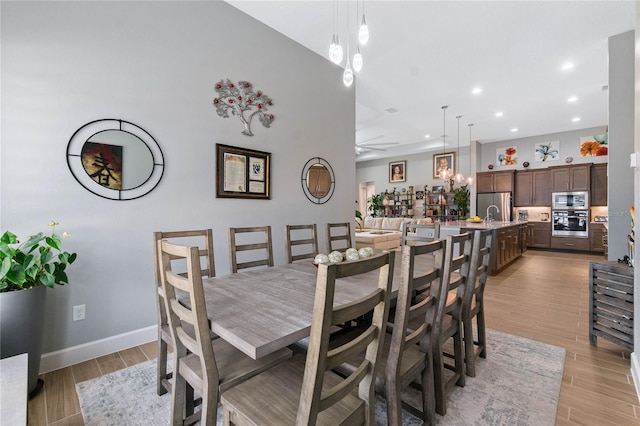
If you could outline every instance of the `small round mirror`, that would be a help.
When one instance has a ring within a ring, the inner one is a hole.
[[[335,177],[332,169],[329,163],[325,160],[319,157],[314,157],[307,162],[303,168],[301,180],[304,193],[311,202],[318,204],[326,203],[332,197],[335,187]]]
[[[76,131],[70,140],[67,149],[67,160],[71,173],[80,184],[91,192],[104,198],[119,200],[128,200],[138,198],[148,193],[156,187],[162,177],[164,169],[164,161],[161,149],[153,137],[143,129],[133,123],[114,119],[101,119],[86,124]]]

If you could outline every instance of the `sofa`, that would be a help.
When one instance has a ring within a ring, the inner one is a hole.
[[[419,219],[405,218],[371,217],[366,216],[363,221],[356,221],[355,236],[356,248],[360,248],[368,246],[377,249],[393,249],[399,247],[401,242],[401,226],[403,222],[414,223],[430,223],[433,221],[429,218],[423,218]]]

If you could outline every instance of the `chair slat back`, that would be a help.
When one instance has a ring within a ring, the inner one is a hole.
[[[273,256],[272,237],[271,226],[261,226],[257,227],[233,227],[229,229],[231,268],[232,272],[235,273],[242,269],[260,266],[266,266],[270,267],[274,266]],[[247,251],[251,251],[256,258],[243,262],[239,262],[238,253]],[[244,243],[239,243],[242,234],[248,235],[248,238],[253,238],[258,239],[258,242]]]
[[[463,309],[469,309],[473,303],[475,298],[481,296],[484,290],[489,270],[490,259],[493,236],[493,231],[490,229],[476,230],[474,235],[472,252],[471,254],[469,275],[467,288],[465,290],[462,301]]]
[[[159,323],[159,328],[168,324],[167,314],[165,308],[162,298],[164,293],[162,289],[161,280],[162,271],[160,265],[160,255],[158,241],[163,240],[179,241],[191,246],[198,246],[198,251],[199,258],[197,265],[200,267],[202,276],[215,277],[215,266],[212,229],[203,229],[201,230],[169,231],[162,231],[154,232],[154,252],[157,293],[158,298],[157,303]],[[172,270],[185,277],[187,272],[186,263],[182,257],[169,254],[169,260],[172,261]]]
[[[158,243],[158,250],[160,257],[161,281],[165,296],[165,308],[167,312],[176,357],[180,358],[189,352],[199,356],[203,374],[214,375],[214,382],[218,381],[218,372],[212,347],[200,266],[200,251],[198,247],[192,247],[173,244],[161,239]],[[186,263],[186,277],[172,270],[171,259],[183,259]],[[176,289],[186,292],[189,301],[188,306],[180,302],[176,295]],[[190,332],[185,331],[184,324],[190,325]]]
[[[391,338],[390,352],[387,364],[387,374],[391,373],[397,376],[400,374],[399,367],[402,361],[402,354],[404,350],[414,344],[418,343],[433,324],[432,314],[435,298],[431,293],[431,288],[439,288],[443,276],[444,258],[444,252],[446,245],[446,240],[436,240],[423,245],[413,246],[403,246],[401,256],[402,261],[401,268],[401,285],[399,286],[393,332]],[[418,258],[432,256],[433,267],[416,275],[415,263]],[[411,329],[408,328],[411,323]]]
[[[298,260],[309,259],[313,259],[319,252],[318,247],[317,228],[316,224],[311,224],[309,225],[285,225],[285,246],[287,255],[288,263],[291,263]]]
[[[360,397],[365,403],[368,421],[374,422],[375,390],[374,372],[381,354],[384,335],[384,328],[387,321],[395,255],[391,252],[352,262],[321,264],[318,268],[312,325],[296,424],[315,424],[319,412],[337,403],[345,396],[357,388]],[[334,302],[336,279],[366,274],[377,284],[369,294],[359,300],[346,305],[334,308]],[[371,325],[358,335],[354,334],[352,339],[329,351],[329,338],[332,326],[344,322],[346,317],[356,319],[367,313],[373,311]],[[364,357],[353,373],[338,385],[323,391],[323,383],[325,371],[330,370],[357,353],[365,353]]]
[[[439,290],[442,296],[438,300],[438,311],[444,313],[456,311],[456,316],[461,308],[462,301],[462,297],[468,278],[473,240],[473,232],[467,232],[461,234],[446,236],[447,244],[445,252],[445,258],[442,284]],[[455,292],[455,296],[447,303],[447,294]],[[441,316],[436,321],[437,326],[441,325],[437,322],[442,321],[442,316]]]
[[[345,250],[352,247],[351,227],[350,222],[345,222],[343,223],[327,223],[327,244],[328,252],[336,250]]]
[[[440,224],[436,223],[426,224],[421,224],[406,222],[401,223],[401,246],[408,245],[406,244],[410,241],[414,242],[414,244],[431,242],[440,238]]]

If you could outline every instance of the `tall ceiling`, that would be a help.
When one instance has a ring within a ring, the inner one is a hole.
[[[370,41],[361,48],[364,64],[353,85],[345,90],[356,90],[356,132],[353,144],[371,144],[380,150],[365,150],[355,157],[360,161],[427,151],[450,150],[469,145],[470,139],[486,143],[598,126],[607,125],[608,37],[635,29],[636,1],[373,1],[257,1],[225,0],[230,4],[326,58],[334,29],[346,53],[341,68],[345,68],[347,39],[351,56],[355,53],[358,26],[364,11],[370,32]],[[568,62],[574,64],[572,69],[561,69]],[[472,94],[473,88],[482,88],[481,94]],[[442,105],[448,105],[444,117]],[[340,78],[334,84],[343,85]]]

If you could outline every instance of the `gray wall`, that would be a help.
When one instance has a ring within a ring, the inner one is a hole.
[[[609,138],[611,147],[609,168],[608,166],[610,189],[608,194],[609,216],[609,260],[617,260],[628,254],[627,236],[631,230],[629,210],[633,202],[634,180],[633,171],[630,167],[629,156],[634,150],[634,88],[635,69],[634,48],[635,40],[634,31],[629,31],[609,38]]]
[[[276,264],[285,263],[283,227],[288,223],[319,223],[322,248],[324,245],[324,222],[353,219],[355,88],[344,88],[339,67],[222,2],[1,2],[2,77],[0,228],[24,236],[47,229],[46,225],[52,218],[61,223],[58,230],[71,232],[65,248],[78,253],[78,261],[68,269],[71,284],[47,292],[45,353],[155,325],[156,321],[152,241],[152,231],[213,227],[217,274],[229,273],[228,227],[272,224]],[[133,122],[151,133],[165,152],[166,173],[156,190],[137,200],[120,202],[99,198],[81,187],[70,174],[65,159],[66,146],[73,132],[87,122],[102,118],[119,118]],[[216,199],[215,194],[215,143],[272,152],[272,200]],[[274,99],[275,120],[270,129],[253,122],[254,138],[241,135],[243,128],[237,117],[219,118],[212,104],[215,83],[224,78],[249,81]],[[301,190],[300,173],[307,160],[315,155],[328,160],[336,174],[336,192],[327,204],[318,206],[308,201]],[[72,306],[86,303],[86,321],[72,322]]]

